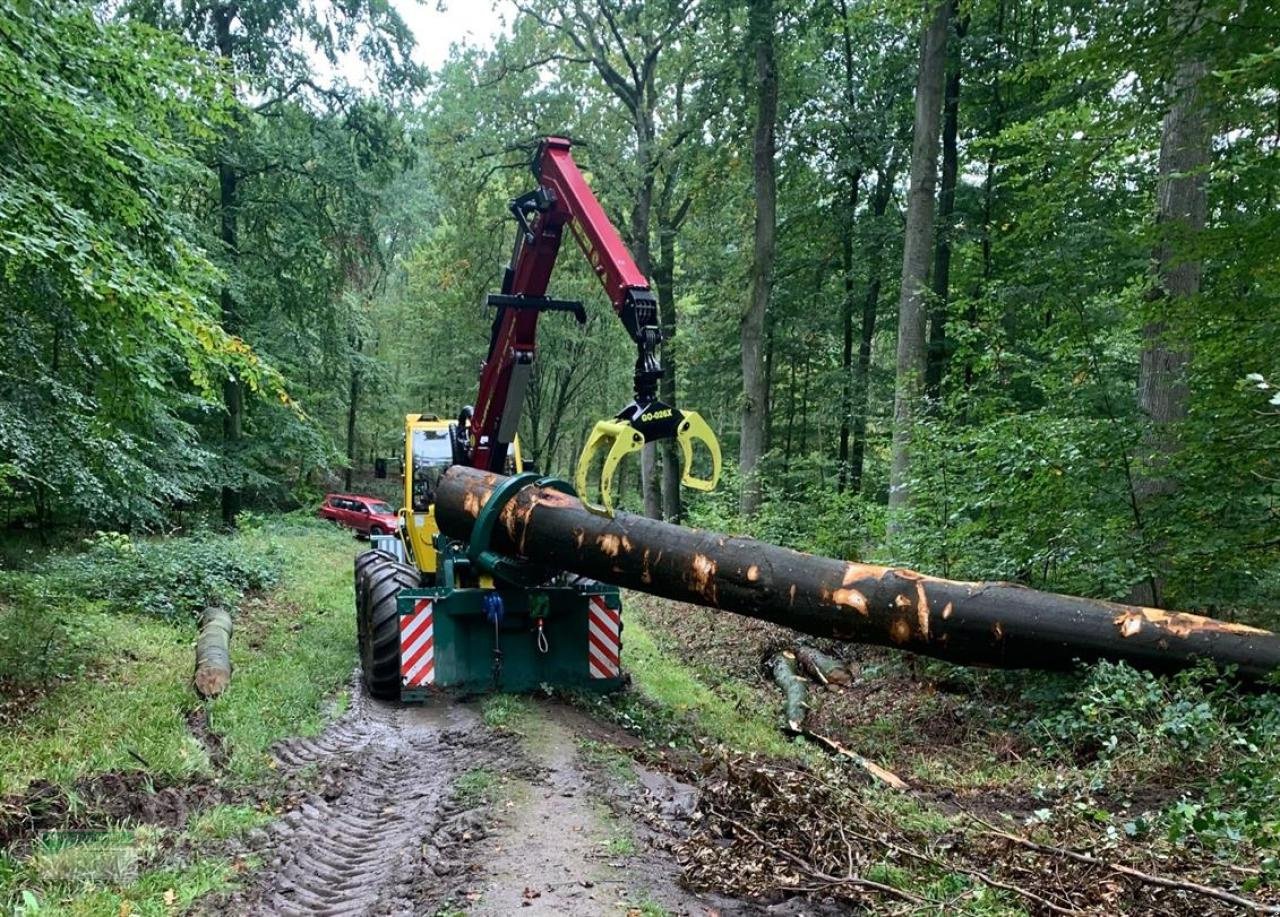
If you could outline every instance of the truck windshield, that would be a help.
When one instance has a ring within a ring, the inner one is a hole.
[[[452,462],[452,449],[447,430],[421,430],[414,430],[412,442],[413,463],[412,472],[413,496],[413,510],[426,511],[434,500],[439,478]]]

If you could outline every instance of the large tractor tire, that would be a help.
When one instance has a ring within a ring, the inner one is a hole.
[[[366,570],[363,621],[363,626],[359,627],[361,663],[364,683],[369,694],[376,698],[389,700],[398,699],[400,692],[400,634],[397,598],[401,590],[419,587],[419,575],[416,568],[392,560],[376,563]]]
[[[354,608],[356,620],[358,641],[362,641],[366,628],[366,599],[369,573],[377,566],[396,562],[396,557],[383,551],[369,550],[356,555],[354,561]]]

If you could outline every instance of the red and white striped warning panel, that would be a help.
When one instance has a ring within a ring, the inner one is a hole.
[[[433,599],[417,599],[412,612],[401,616],[400,620],[401,674],[403,687],[420,687],[433,684],[435,680],[433,609]]]
[[[614,678],[620,676],[620,651],[621,647],[620,630],[620,611],[607,606],[603,596],[589,596],[588,630],[588,665],[589,673],[592,678]]]

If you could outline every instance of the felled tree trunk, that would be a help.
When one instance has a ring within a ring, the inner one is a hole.
[[[214,607],[205,610],[202,616],[199,635],[196,646],[196,664],[194,678],[195,688],[202,697],[211,698],[218,696],[228,687],[231,679],[231,669],[229,646],[233,628],[231,616],[225,609]]]
[[[782,691],[784,696],[784,710],[788,728],[797,734],[803,730],[805,717],[808,709],[808,694],[807,685],[798,673],[796,656],[791,651],[783,651],[774,656],[771,667],[773,679]]]
[[[1280,668],[1280,637],[1268,631],[1194,615],[1041,592],[1007,583],[950,581],[910,571],[821,558],[752,540],[685,528],[625,513],[608,518],[588,512],[576,498],[531,484],[505,504],[490,545],[496,551],[640,591],[762,619],[817,636],[892,647],[959,663],[1010,668],[1063,669],[1079,660],[1116,659],[1159,672],[1183,669],[1201,658],[1236,667],[1239,676],[1257,680]],[[458,465],[442,476],[435,515],[443,532],[451,538],[469,539],[476,516],[502,477]]]
[[[797,659],[804,670],[821,684],[848,685],[852,680],[852,675],[846,666],[839,661],[812,647],[800,646],[795,649]]]

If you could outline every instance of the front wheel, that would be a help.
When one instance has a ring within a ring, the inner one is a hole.
[[[419,586],[419,572],[413,567],[394,562],[378,564],[369,570],[366,577],[365,604],[363,627],[359,629],[361,663],[364,683],[371,697],[387,700],[398,699],[400,691],[400,631],[397,599],[401,591]]]

